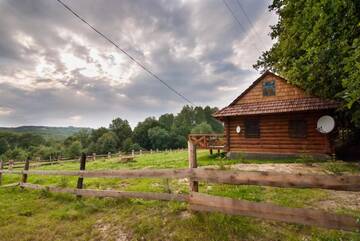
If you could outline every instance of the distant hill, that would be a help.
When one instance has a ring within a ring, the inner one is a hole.
[[[58,127],[38,126],[21,126],[17,127],[0,127],[0,132],[2,131],[20,133],[27,133],[38,134],[42,136],[47,139],[51,138],[59,140],[64,139],[81,130],[91,130],[90,128],[74,127],[71,126],[67,127]]]

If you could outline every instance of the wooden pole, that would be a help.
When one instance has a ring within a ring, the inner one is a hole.
[[[111,152],[108,152],[107,157],[109,160],[111,157]]]
[[[135,155],[135,153],[133,149],[132,151],[132,157],[136,156]]]
[[[25,162],[24,167],[24,171],[28,171],[30,166],[30,157],[28,157]],[[27,182],[28,174],[23,173],[25,174],[22,175],[22,183],[26,183]]]
[[[0,160],[0,170],[3,170],[3,160]],[[0,187],[2,184],[2,174],[0,171]]]
[[[11,170],[13,169],[14,161],[12,159],[8,161],[8,169]]]
[[[190,169],[197,168],[197,163],[196,146],[190,141],[188,141],[188,149],[189,167]],[[198,192],[198,183],[197,181],[193,181],[190,177],[190,191],[193,192]]]
[[[96,153],[94,153],[92,154],[93,160],[94,161],[96,161]]]
[[[81,171],[85,170],[86,162],[86,154],[84,153],[82,153],[80,160],[80,171]],[[77,185],[77,189],[82,189],[83,187],[83,182],[84,178],[83,177],[79,177],[78,180]],[[77,195],[77,197],[81,197],[81,195]]]

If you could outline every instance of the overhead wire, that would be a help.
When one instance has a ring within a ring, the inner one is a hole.
[[[135,63],[150,75],[159,81],[166,87],[188,103],[193,106],[196,106],[190,99],[186,97],[171,86],[163,80],[157,75],[149,69],[143,64],[137,60],[126,51],[120,47],[120,46],[108,37],[93,26],[87,21],[77,13],[61,0],[55,0],[59,3],[67,10],[84,23],[102,37],[106,40],[113,45]]]
[[[237,17],[235,13],[231,8],[226,1],[227,0],[222,0],[222,1],[230,13],[232,17],[233,17],[235,21],[241,28],[244,33],[246,33],[246,29],[239,19]],[[257,51],[261,54],[262,54],[262,53],[256,44],[257,43],[252,42],[253,45]]]
[[[237,0],[237,3],[242,12],[247,20],[253,31],[258,38],[262,43],[263,44],[264,44],[263,41],[258,33],[255,28],[250,18],[247,14],[244,8],[240,2],[241,1]]]

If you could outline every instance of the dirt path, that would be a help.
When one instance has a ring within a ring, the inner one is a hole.
[[[306,164],[290,163],[292,164],[284,163],[277,163],[275,164],[239,164],[231,165],[231,168],[240,170],[245,171],[269,171],[273,172],[294,173],[316,174],[323,174],[328,173],[327,171],[322,168],[319,164]]]

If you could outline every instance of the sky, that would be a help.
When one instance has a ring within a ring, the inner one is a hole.
[[[0,126],[38,125],[59,126],[106,127],[116,117],[128,120],[133,127],[148,116],[158,117],[165,113],[178,113],[186,102],[140,68],[127,57],[66,10],[56,0],[0,0]],[[257,78],[261,74],[252,68],[262,51],[269,50],[273,43],[269,35],[271,25],[277,24],[277,14],[268,11],[269,0],[238,0],[225,0],[241,24],[236,22],[222,0],[62,0],[93,25],[171,86],[199,106],[215,106],[221,108],[227,105]],[[240,6],[245,10],[246,15],[241,11]],[[247,21],[246,14],[252,22]]]

